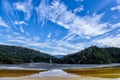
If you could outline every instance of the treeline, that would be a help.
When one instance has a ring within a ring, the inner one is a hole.
[[[1,45],[0,46],[0,63],[7,64],[19,64],[23,63],[38,62],[47,62],[48,63],[51,57],[52,60],[53,58],[53,62],[56,62],[57,60],[58,59],[50,55],[37,51],[35,51],[35,50],[22,47],[15,46]]]
[[[101,48],[94,46],[90,47],[76,53],[64,56],[63,58],[57,58],[48,54],[43,53],[38,51],[32,50],[34,49],[29,49],[24,47],[12,46],[4,45],[0,45],[0,63],[7,64],[18,64],[25,63],[38,62],[42,62],[49,63],[51,58],[53,63],[75,64],[98,64],[115,63],[120,63],[120,48],[111,47],[107,48]]]
[[[74,64],[99,64],[114,63],[120,63],[120,48],[111,47],[107,48],[101,48],[94,46],[87,48],[79,52],[72,54],[66,56],[61,59],[61,63]]]

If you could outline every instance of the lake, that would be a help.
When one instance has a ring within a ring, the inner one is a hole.
[[[81,64],[77,65],[79,64],[72,65],[74,64],[54,64],[50,65],[52,64],[42,63],[30,63],[26,64],[22,64],[18,65],[12,64],[14,65],[8,64],[1,64],[0,67],[0,80],[120,80],[120,64],[100,64],[102,65],[98,64],[97,65],[95,64],[89,65]]]

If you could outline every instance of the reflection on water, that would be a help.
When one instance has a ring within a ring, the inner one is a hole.
[[[83,76],[77,75],[70,73],[68,73],[60,69],[52,69],[52,70],[41,72],[27,76],[25,76],[14,78],[10,77],[12,78],[0,78],[0,80],[120,80],[120,78],[101,78],[93,77]]]
[[[79,77],[77,75],[71,74],[64,71],[60,69],[53,69],[51,70],[42,72],[28,76],[25,77]]]
[[[103,70],[103,68],[102,67],[108,67],[109,66],[110,67],[111,66],[112,67],[112,66],[120,66],[120,64],[106,64],[106,65],[82,65],[81,63],[80,65],[71,65],[71,64],[56,64],[57,65],[52,66],[48,64],[45,64],[45,63],[44,64],[43,63],[41,64],[41,63],[36,64],[36,63],[31,63],[31,64],[22,64],[22,65],[5,65],[3,64],[3,65],[0,65],[0,69],[5,69],[6,70],[7,69],[7,70],[14,70],[15,69],[15,70],[28,70],[29,71],[29,70],[36,70],[37,69],[37,70],[41,70],[42,69],[42,70],[48,70],[48,71],[40,72],[39,71],[35,73],[33,73],[26,76],[25,75],[21,75],[21,77],[16,77],[20,79],[14,79],[12,75],[11,78],[5,78],[5,77],[8,77],[8,76],[5,76],[4,78],[0,78],[0,80],[29,80],[30,79],[30,80],[120,80],[120,78],[119,77],[116,77],[116,78],[101,78],[100,77],[98,78],[98,77],[92,77],[91,74],[93,74],[93,72],[95,71],[95,74],[99,72],[99,73],[102,73],[103,74],[103,71],[105,74],[106,72],[109,73],[110,76],[110,71],[112,76],[113,74],[113,72],[116,73],[117,75],[120,74],[120,68],[119,69],[117,69],[116,70],[114,69],[112,70],[113,69],[109,70],[107,69],[105,70],[105,69]],[[62,69],[76,69],[76,71],[73,70],[67,71],[66,70],[62,70]],[[98,72],[97,71],[95,71],[95,68],[98,68],[98,67],[101,68],[102,70],[98,70]],[[103,75],[99,74],[99,76],[103,76]],[[90,74],[90,76],[89,77],[87,76],[88,75]],[[87,68],[83,70],[83,68]],[[84,72],[87,71],[88,73]],[[81,70],[78,70],[78,69],[81,69]],[[93,76],[96,76],[96,75],[93,75]],[[59,77],[59,78],[56,78],[56,77]],[[90,70],[88,70],[90,68]],[[49,69],[51,69],[50,71]],[[92,71],[91,69],[93,69]],[[78,73],[79,71],[80,73]],[[83,72],[81,73],[81,72]],[[90,73],[88,74],[88,73]],[[97,75],[98,76],[98,74]],[[0,75],[0,76],[2,76]],[[55,78],[53,79],[53,78]],[[88,68],[88,69],[87,69]],[[81,70],[82,70],[82,71]],[[81,71],[81,72],[80,71]],[[31,73],[31,72],[30,72]],[[92,73],[91,72],[92,72]],[[13,73],[14,74],[14,73]],[[108,74],[107,74],[108,75]],[[52,79],[51,78],[52,78]],[[67,79],[66,79],[67,78]]]
[[[30,80],[28,79],[35,80],[62,80],[60,79],[65,80],[120,80],[120,78],[105,78],[95,77],[91,77],[79,75],[76,75],[72,73],[68,73],[60,69],[55,69],[47,71],[46,71],[35,74],[28,76],[21,77],[26,79]]]

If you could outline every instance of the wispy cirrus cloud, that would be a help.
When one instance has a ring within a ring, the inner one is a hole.
[[[74,13],[80,12],[84,10],[84,6],[82,4],[81,6],[74,9]]]
[[[14,3],[14,5],[15,9],[16,9],[25,13],[26,15],[25,20],[29,20],[31,17],[31,12],[33,8],[32,1],[33,0],[29,0],[22,2],[18,2]]]
[[[52,22],[57,24],[67,29],[71,32],[72,32],[81,36],[81,35],[88,36],[96,36],[101,35],[111,30],[106,27],[108,27],[108,23],[106,22],[102,22],[101,20],[104,15],[102,14],[93,14],[92,16],[88,15],[87,15],[83,17],[78,16],[71,12],[72,11],[67,10],[67,6],[64,4],[58,1],[54,1],[53,0],[52,5],[45,4],[45,1],[43,6],[42,4],[41,6],[41,3],[37,9],[38,14],[39,12],[38,17],[39,15],[48,19],[52,21]]]
[[[29,24],[24,21],[14,21],[15,25],[25,25],[23,24],[27,25]]]
[[[81,1],[85,1],[83,0],[75,0],[76,2]]]
[[[115,47],[120,47],[120,42],[119,44],[120,40],[120,34],[115,35],[113,36],[114,35],[107,37],[109,36],[101,38],[100,38],[93,41],[92,42],[92,43],[97,44],[99,44],[99,46],[105,46],[110,47],[108,46]]]
[[[114,7],[111,8],[112,11],[116,10],[120,11],[120,0],[116,0],[116,2],[118,5]]]
[[[21,28],[19,28],[22,33],[24,33],[25,32],[22,26],[19,27]]]
[[[112,11],[116,10],[120,10],[120,6],[115,6],[117,7],[112,7],[111,9]]]
[[[112,28],[116,28],[120,27],[120,22],[116,23],[111,25]]]
[[[23,33],[25,32],[23,28],[23,25],[27,25],[29,24],[24,21],[14,21],[14,24],[17,26],[19,26],[19,30]]]
[[[50,33],[46,36],[49,38],[50,38],[52,34]]]
[[[87,10],[86,5],[82,4],[83,3],[81,2],[85,0],[75,0],[75,4],[80,4],[79,8],[78,5],[70,6],[65,1],[59,0],[43,0],[36,2],[36,0],[23,0],[10,2],[9,0],[2,0],[2,7],[4,8],[3,11],[6,11],[1,14],[5,13],[5,18],[4,17],[4,16],[0,17],[0,27],[6,27],[0,29],[1,43],[6,44],[14,44],[27,47],[36,49],[45,52],[52,54],[66,54],[73,53],[92,45],[111,46],[111,45],[115,47],[120,47],[119,45],[120,37],[116,34],[120,34],[114,32],[119,31],[120,24],[118,21],[114,23],[114,21],[110,20],[104,20],[106,19],[105,15],[110,13],[103,12],[98,14],[97,11],[102,10],[110,1],[111,0],[107,0],[99,6],[96,6],[95,12],[92,12],[90,8]],[[116,1],[118,5],[116,7],[116,5],[110,10],[119,10],[119,0],[116,0]],[[86,13],[84,16],[81,15],[82,11],[89,11],[88,12],[89,14]],[[3,18],[7,19],[8,20],[3,20]],[[25,27],[29,25],[31,26],[27,27]],[[107,34],[109,36],[104,36]],[[115,35],[113,37],[112,33],[113,34]],[[115,16],[117,16],[116,13]]]
[[[18,33],[15,33],[15,34],[11,36],[12,35],[6,35],[7,41],[7,43],[14,44],[16,43],[25,47],[33,48],[38,50],[39,48],[40,51],[47,52],[53,55],[58,54],[63,54],[64,55],[69,53],[73,53],[82,49],[85,47],[85,44],[81,43],[74,44],[66,41],[61,40],[57,40],[49,41],[42,42],[38,41],[41,39],[37,36],[33,37],[27,37],[22,35]]]
[[[2,0],[2,6],[4,7],[2,7],[7,15],[8,19],[10,19],[12,23],[12,20],[13,19],[17,19],[17,16],[15,15],[13,7],[11,3],[7,0]],[[13,18],[11,18],[11,17],[12,17]]]
[[[10,27],[2,18],[1,16],[0,19],[0,26],[7,28],[11,28]]]

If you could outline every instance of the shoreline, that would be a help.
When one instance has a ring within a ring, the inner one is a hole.
[[[0,70],[4,69],[9,70],[43,70],[58,69],[73,69],[77,68],[75,69],[80,68],[82,69],[87,68],[98,68],[111,67],[115,67],[120,66],[120,63],[105,64],[56,64],[52,63],[54,64],[52,65],[48,63],[28,63],[26,64],[16,64],[18,65],[14,64],[0,64]]]
[[[86,65],[81,65],[81,67],[72,66],[71,64],[68,65],[71,66],[71,67],[58,68],[58,70],[62,70],[66,72],[62,74],[66,75],[65,74],[66,73],[76,75],[79,77],[68,77],[67,75],[65,76],[60,76],[62,77],[58,76],[60,75],[56,76],[39,76],[44,73],[46,75],[46,73],[47,73],[47,75],[52,75],[52,72],[51,74],[50,71],[50,70],[40,69],[38,67],[37,69],[33,68],[29,68],[25,67],[26,68],[21,68],[17,69],[17,67],[15,68],[14,69],[15,65],[12,69],[10,65],[10,68],[9,66],[5,68],[3,65],[2,67],[4,67],[4,68],[0,68],[0,80],[2,79],[9,80],[62,80],[60,79],[65,80],[80,80],[78,79],[83,80],[97,80],[95,79],[100,80],[120,80],[120,66],[119,66],[120,64],[116,65],[118,64],[113,64],[109,65],[111,64],[98,65],[90,66],[92,65],[86,66],[88,65],[84,66]],[[38,76],[32,77],[30,77],[30,75],[34,75],[34,74]],[[60,72],[55,71],[56,73],[54,74],[57,74]],[[56,68],[54,69],[52,67],[51,71],[52,70],[55,70]],[[26,76],[28,77],[23,77]],[[65,64],[67,65],[69,64]],[[49,72],[49,73],[48,73],[47,72]],[[98,75],[95,75],[96,74]]]
[[[79,75],[83,75],[83,76],[87,74],[88,75],[95,74],[99,74],[103,73],[101,74],[108,73],[109,73],[109,75],[112,73],[114,73],[118,75],[119,75],[118,79],[119,77],[120,79],[120,67],[104,67],[100,68],[102,67],[98,68],[97,67],[95,68],[76,68],[62,69],[58,69],[44,70],[30,70],[26,69],[28,70],[23,69],[25,70],[21,70],[13,69],[15,70],[11,69],[13,70],[9,69],[0,69],[0,77],[12,77],[10,76],[14,77],[25,76],[34,74],[38,74],[39,72],[39,75],[42,71],[43,73],[46,72],[52,73],[50,72],[55,71],[56,72],[61,70],[62,72],[62,70],[66,72],[72,74],[70,73],[77,75],[75,74]],[[47,75],[49,75],[48,73]]]

